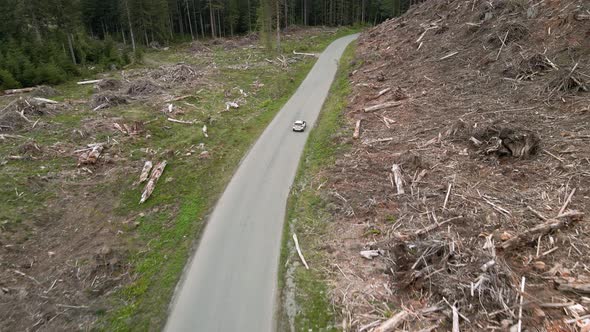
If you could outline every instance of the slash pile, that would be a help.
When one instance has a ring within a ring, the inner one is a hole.
[[[353,147],[322,175],[329,177],[321,192],[336,220],[330,226],[331,240],[329,254],[332,265],[332,297],[340,309],[346,329],[367,331],[420,330],[510,330],[573,331],[590,329],[590,228],[586,220],[590,209],[590,53],[590,4],[586,1],[454,0],[423,2],[398,19],[389,20],[363,34],[358,42],[356,70],[350,75],[353,88],[346,114],[351,134],[341,141]],[[369,250],[379,254],[369,259],[358,254]]]

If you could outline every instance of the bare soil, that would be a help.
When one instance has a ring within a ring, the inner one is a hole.
[[[360,139],[345,138],[353,146],[324,175],[329,181],[321,186],[329,210],[335,215],[324,250],[330,258],[332,297],[346,330],[375,330],[388,318],[403,311],[409,313],[389,330],[450,331],[454,324],[467,331],[516,329],[520,320],[524,331],[588,331],[590,307],[590,227],[586,221],[590,206],[590,22],[578,16],[590,10],[588,1],[425,1],[400,18],[390,20],[364,33],[358,41],[357,61],[362,65],[350,75],[353,89],[346,115],[351,129],[361,119]],[[392,169],[393,163],[401,167],[403,194],[398,192]],[[365,113],[367,107],[395,101],[392,106]],[[377,256],[369,260],[359,255],[362,250],[374,250]],[[459,311],[458,319],[453,323],[453,306]]]

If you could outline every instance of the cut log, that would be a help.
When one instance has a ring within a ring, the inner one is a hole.
[[[379,143],[388,142],[393,140],[393,137],[387,137],[389,138],[371,139],[367,139],[363,141],[363,144],[366,145],[370,145],[375,143]]]
[[[400,195],[404,194],[403,183],[400,166],[396,164],[393,164],[391,170],[393,174],[397,190],[397,194]]]
[[[150,197],[154,190],[157,182],[158,180],[161,176],[167,164],[167,162],[166,161],[162,161],[156,166],[152,172],[149,180],[145,187],[143,192],[139,203],[141,204],[143,203]]]
[[[372,112],[387,108],[396,107],[401,105],[405,102],[403,101],[393,101],[395,102],[390,102],[376,105],[370,106],[363,109],[364,112]]]
[[[393,331],[408,318],[409,314],[408,312],[404,310],[396,314],[389,319],[387,320],[374,330],[374,332],[389,332]]]
[[[391,88],[387,88],[382,90],[377,94],[376,98],[377,98],[383,95],[391,90]]]
[[[360,119],[356,121],[356,123],[355,128],[353,136],[354,139],[358,139],[360,136],[360,128],[362,120]]]
[[[8,95],[26,93],[31,92],[35,90],[37,88],[35,87],[28,87],[30,88],[12,89],[4,90],[3,93],[4,95]]]
[[[558,285],[559,283],[558,289],[564,291],[576,292],[579,293],[590,294],[590,283],[575,283],[577,282],[569,283],[560,283],[557,281]]]
[[[309,267],[303,255],[299,245],[298,239],[296,235],[297,234],[293,234],[293,238],[296,248],[296,250],[301,260],[306,268],[307,269],[309,269]]]
[[[360,251],[360,255],[365,258],[371,260],[372,260],[373,257],[375,257],[379,256],[379,250],[363,250],[365,251]]]
[[[168,121],[176,123],[185,124],[192,124],[196,123],[194,121],[190,121],[180,120],[172,118],[167,118]]]
[[[79,85],[83,85],[94,84],[98,83],[102,81],[102,79],[98,79],[100,80],[94,80],[82,81],[76,83]]]
[[[577,211],[569,211],[558,216],[552,219],[548,219],[547,221],[536,226],[528,230],[513,237],[498,246],[503,249],[508,249],[517,245],[522,242],[526,243],[537,239],[539,235],[548,233],[551,231],[559,229],[564,227],[568,222],[572,221],[576,221],[576,218],[584,216],[584,213]]]
[[[36,97],[32,99],[43,103],[52,104],[58,104],[58,102],[53,100],[44,98]]]
[[[140,177],[139,183],[141,183],[145,182],[148,178],[153,165],[151,161],[146,161],[143,167]]]
[[[293,49],[293,54],[296,55],[301,55],[308,56],[317,57],[317,55],[313,53],[307,53],[297,52],[294,50]]]

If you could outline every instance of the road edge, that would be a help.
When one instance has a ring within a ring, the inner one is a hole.
[[[339,60],[337,73],[331,85],[329,93],[323,105],[315,125],[307,140],[289,196],[281,240],[281,252],[279,258],[278,285],[278,303],[276,315],[276,331],[291,331],[306,330],[310,328],[326,331],[336,330],[333,319],[335,314],[326,295],[329,288],[324,276],[319,271],[315,270],[312,264],[320,262],[323,258],[321,252],[313,250],[313,246],[300,231],[296,224],[298,214],[297,209],[302,201],[315,199],[317,197],[304,197],[302,193],[310,189],[305,189],[305,180],[330,164],[339,150],[346,149],[348,145],[340,146],[336,143],[328,144],[333,135],[348,135],[349,129],[343,129],[344,121],[343,117],[351,87],[348,77],[354,66],[353,62],[357,41],[353,40],[347,47]],[[310,270],[304,270],[295,250],[292,235],[294,231],[299,237],[299,241],[306,259],[310,264]],[[321,219],[326,217],[324,209],[320,206],[301,213],[306,217],[313,216]],[[302,307],[297,298],[313,296],[317,297],[310,301],[305,301],[306,305]],[[297,272],[302,272],[312,278],[302,281],[301,275],[297,276]],[[306,283],[304,294],[298,293],[302,290],[296,284]],[[305,322],[306,326],[299,326],[301,320]],[[314,205],[307,201],[301,205]],[[319,229],[325,220],[320,220]],[[317,312],[323,308],[323,312]],[[291,314],[289,310],[296,312]]]

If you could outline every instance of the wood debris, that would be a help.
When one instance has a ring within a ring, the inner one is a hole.
[[[356,139],[360,138],[360,129],[362,120],[360,119],[356,121],[355,128],[353,135],[353,138]]]
[[[142,171],[140,175],[139,183],[142,183],[146,181],[149,177],[150,172],[153,166],[152,162],[150,161],[146,161],[143,167]]]
[[[191,125],[196,123],[198,122],[194,120],[192,121],[181,120],[172,118],[168,117],[170,118],[167,118],[168,121],[181,124],[189,124]]]
[[[409,317],[409,313],[407,311],[403,310],[403,311],[399,312],[391,317],[391,318],[387,320],[374,330],[372,331],[377,332],[392,332]]]
[[[581,324],[566,306],[542,309],[542,303],[581,303],[590,282],[589,237],[584,215],[589,210],[590,161],[587,123],[590,85],[590,53],[584,33],[587,20],[579,21],[575,14],[586,15],[587,7],[582,2],[536,1],[508,8],[505,2],[452,1],[443,3],[434,1],[418,2],[408,14],[374,27],[359,37],[354,69],[349,75],[352,89],[345,115],[351,130],[362,117],[358,141],[350,129],[350,137],[341,140],[351,148],[338,154],[334,163],[320,174],[330,185],[322,195],[334,222],[320,238],[333,245],[326,249],[339,268],[329,271],[334,290],[331,299],[342,311],[338,318],[346,318],[345,331],[371,331],[381,316],[381,323],[402,310],[409,315],[392,330],[421,331],[440,325],[436,330],[496,331],[539,329],[579,330]],[[439,303],[445,297],[450,303],[443,314],[424,318],[415,308],[420,305]],[[386,254],[366,261],[358,252],[383,247]],[[332,191],[347,199],[344,204],[331,196]],[[555,261],[563,264],[558,272],[551,271]],[[563,19],[563,25],[552,24],[557,15]],[[379,144],[375,139],[392,137],[391,141]],[[405,96],[396,93],[396,86],[403,89]],[[526,288],[520,288],[523,275]],[[347,208],[354,205],[354,216]],[[386,309],[381,303],[393,304]]]
[[[552,219],[548,219],[547,221],[529,229],[515,236],[499,245],[503,249],[508,249],[520,244],[524,244],[537,238],[539,234],[546,234],[554,230],[561,229],[570,222],[578,221],[580,217],[584,216],[584,213],[577,211],[570,211],[559,215]]]
[[[83,149],[85,150],[78,158],[78,167],[82,165],[91,165],[96,164],[96,163],[100,157],[104,147],[102,143],[96,143],[92,144],[89,144],[87,149]]]
[[[85,85],[94,84],[98,83],[102,81],[103,80],[99,79],[97,80],[90,80],[77,82],[78,85]]]
[[[405,192],[403,188],[403,179],[401,173],[401,169],[399,165],[395,164],[393,164],[391,170],[393,174],[394,179],[397,190],[397,194],[400,195],[404,194]]]
[[[239,107],[238,103],[230,101],[228,102],[226,102],[226,111],[229,111],[231,107],[235,109],[239,108]]]
[[[37,88],[35,87],[28,87],[30,88],[12,89],[4,90],[3,93],[3,95],[9,95],[25,93],[31,92],[35,90]]]
[[[365,145],[371,145],[376,143],[380,143],[389,142],[393,140],[393,137],[386,137],[388,138],[384,138],[366,139],[361,142]]]
[[[372,260],[373,257],[376,257],[380,255],[380,251],[378,250],[362,250],[364,251],[360,251],[360,255],[365,258],[371,260]]]
[[[317,54],[311,53],[307,53],[297,52],[294,50],[293,49],[293,54],[296,55],[302,55],[306,56],[317,57]]]
[[[294,232],[293,237],[293,239],[295,244],[296,250],[300,258],[306,269],[309,269],[309,267],[302,253],[301,249],[299,245],[298,239],[296,234]]]
[[[142,194],[139,204],[143,203],[150,197],[153,192],[158,181],[164,171],[165,167],[166,167],[167,163],[166,161],[162,161],[155,166],[152,171],[150,178],[143,191]]]
[[[44,103],[53,104],[58,104],[59,102],[49,99],[38,97],[34,97],[33,99],[40,102]]]
[[[138,121],[131,123],[131,125],[123,123],[116,123],[118,122],[113,123],[113,127],[125,135],[134,136],[138,135],[139,133],[143,131],[143,126],[145,125],[141,122],[136,122]]]
[[[556,278],[555,280],[558,285],[558,290],[573,292],[586,294],[590,294],[590,282],[588,282],[568,281],[563,279]]]
[[[440,58],[439,61],[444,60],[453,56],[459,53],[460,52],[455,51],[457,52],[452,52]]]
[[[396,107],[401,105],[405,103],[405,101],[401,100],[403,101],[397,101],[384,103],[367,107],[366,107],[362,110],[367,113],[376,111],[388,108]]]

